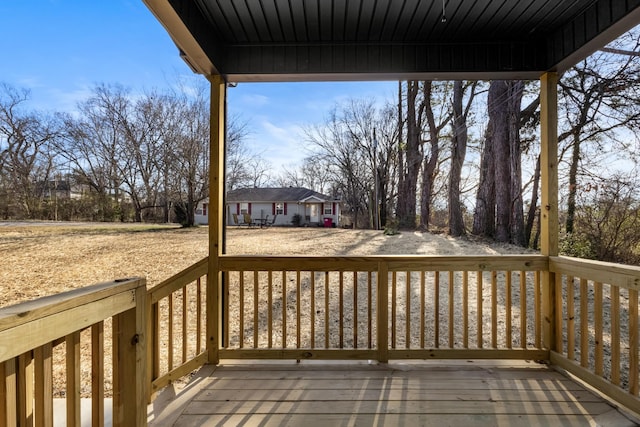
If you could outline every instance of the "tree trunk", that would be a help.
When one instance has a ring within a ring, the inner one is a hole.
[[[473,222],[472,233],[478,235],[486,237],[493,238],[495,231],[495,191],[494,184],[495,176],[493,172],[494,166],[493,145],[487,140],[485,140],[480,165],[480,174]]]
[[[525,246],[529,247],[532,242],[531,239],[531,235],[536,216],[537,208],[537,204],[539,188],[539,184],[541,172],[540,163],[540,155],[538,155],[533,179],[533,184],[532,191],[531,200],[527,216],[526,226],[525,227]],[[530,246],[534,249],[538,248],[535,246]]]
[[[525,241],[524,218],[522,192],[521,153],[520,128],[521,120],[521,104],[524,88],[524,81],[512,81],[507,83],[509,96],[508,109],[508,132],[510,152],[510,184],[511,182],[510,197],[511,201],[510,206],[511,210],[510,219],[510,242],[520,246],[526,246]]]
[[[574,138],[572,150],[572,155],[569,173],[569,186],[567,206],[566,233],[572,233],[574,230],[575,214],[576,206],[577,184],[577,177],[580,158],[580,139],[578,134],[576,131],[573,138]]]
[[[474,219],[474,233],[488,237],[492,237],[499,242],[510,242],[524,245],[524,222],[521,189],[520,142],[519,134],[520,124],[520,112],[523,89],[523,83],[519,81],[512,82],[494,81],[490,83],[487,102],[489,121],[487,127],[484,150],[481,162],[480,180]]]
[[[509,87],[506,81],[493,81],[490,85],[488,96],[488,112],[491,134],[487,135],[487,143],[492,144],[494,148],[495,164],[494,170],[495,178],[495,192],[496,214],[495,239],[500,242],[508,242],[510,234],[511,202],[510,148],[508,118],[509,114]]]
[[[462,204],[460,198],[460,184],[462,167],[466,154],[467,140],[468,136],[466,118],[463,113],[462,101],[463,97],[463,93],[462,81],[454,81],[453,102],[453,112],[454,116],[453,121],[451,155],[451,165],[449,179],[448,199],[449,211],[449,235],[456,237],[466,234],[462,208]]]
[[[410,80],[407,84],[407,133],[406,156],[406,173],[403,180],[403,185],[399,188],[398,203],[398,218],[400,227],[405,228],[415,228],[416,224],[416,200],[417,182],[421,164],[420,145],[420,130],[417,123],[416,110],[416,100],[419,86],[419,82]]]
[[[420,228],[427,232],[430,219],[430,211],[434,182],[437,171],[436,171],[439,154],[439,137],[432,106],[432,81],[424,81],[424,97],[425,113],[429,129],[430,145],[430,154],[424,157],[423,178],[421,200]]]

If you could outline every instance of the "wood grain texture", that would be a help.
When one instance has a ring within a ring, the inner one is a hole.
[[[497,425],[590,425],[597,416],[611,411],[612,407],[599,397],[547,366],[522,362],[500,365],[461,362],[448,365],[428,363],[402,364],[285,364],[221,365],[207,378],[201,379],[203,386],[176,418],[174,426],[216,425],[236,421],[244,425],[378,425],[457,425],[474,426]]]

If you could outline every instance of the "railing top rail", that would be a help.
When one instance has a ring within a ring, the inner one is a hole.
[[[107,282],[20,304],[0,310],[0,362],[4,361],[30,350],[129,310],[136,306],[136,294],[140,288],[146,288],[146,279],[135,278],[119,281]]]
[[[28,301],[5,307],[0,308],[0,331],[62,312],[69,309],[91,303],[124,292],[131,291],[141,286],[146,286],[146,279],[138,277],[118,279],[112,281],[99,283],[92,285]]]
[[[148,291],[151,296],[151,303],[155,303],[164,297],[181,288],[208,273],[208,257],[206,257],[171,277],[152,287]]]
[[[592,260],[562,256],[557,256],[553,257],[549,257],[549,269],[551,272],[569,275],[623,287],[630,289],[640,290],[640,267],[614,263]]]
[[[526,271],[543,270],[548,269],[548,257],[537,254],[517,255],[488,255],[466,256],[416,255],[384,255],[362,256],[281,256],[225,255],[219,258],[219,268],[224,271],[244,270],[251,271],[272,271],[291,270],[292,264],[300,271],[377,271],[379,263],[385,263],[389,271],[452,271],[499,271],[506,270],[517,271],[522,270]]]

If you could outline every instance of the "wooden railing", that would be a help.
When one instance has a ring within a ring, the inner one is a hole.
[[[207,315],[207,293],[206,289],[207,263],[207,257],[174,276],[153,287],[149,291],[148,335],[150,348],[148,364],[150,400],[154,397],[155,393],[170,383],[193,371],[207,362],[206,322],[210,319]]]
[[[638,307],[640,268],[568,258],[534,255],[449,257],[433,256],[294,257],[221,256],[217,264],[223,278],[220,289],[210,290],[208,257],[147,291],[143,278],[101,284],[7,308],[0,309],[0,415],[0,427],[18,425],[47,425],[52,416],[54,393],[66,397],[67,425],[80,425],[81,375],[91,376],[91,390],[81,390],[92,398],[92,425],[101,425],[104,414],[104,394],[113,391],[115,425],[146,425],[146,412],[142,409],[158,390],[210,361],[213,350],[220,359],[371,359],[385,362],[391,359],[439,359],[468,358],[550,360],[640,414],[638,355],[639,350]],[[105,364],[105,357],[113,346],[113,364]],[[553,281],[545,287],[541,279],[548,273]],[[89,369],[80,354],[90,354]],[[220,310],[213,310],[213,301],[220,301]],[[220,319],[207,315],[214,312],[222,313]],[[108,386],[112,366],[113,390]],[[543,306],[546,300],[554,301],[553,307]],[[64,389],[54,388],[57,383],[65,384]],[[218,341],[221,348],[211,348]]]
[[[145,382],[137,380],[146,376],[144,333],[146,301],[145,279],[126,279],[87,287],[21,304],[0,309],[0,426],[52,426],[54,417],[54,397],[66,397],[66,426],[79,426],[82,418],[80,401],[81,395],[88,393],[92,400],[91,414],[92,426],[104,425],[104,393],[111,393],[113,397],[113,426],[146,425],[146,411],[140,411],[146,404]],[[82,384],[91,383],[90,390],[82,390]],[[89,361],[81,357],[81,347],[84,354],[89,354]],[[112,375],[106,375],[106,369],[112,370]],[[112,355],[111,360],[105,355]]]
[[[638,292],[640,288],[640,268],[636,267],[565,257],[551,257],[549,263],[550,271],[555,274],[556,322],[555,348],[551,353],[551,362],[560,366],[634,411],[640,414],[639,385],[639,351]]]
[[[374,359],[385,361],[390,359],[479,358],[547,359],[549,353],[541,346],[541,295],[540,272],[548,269],[546,257],[537,255],[448,257],[428,256],[314,257],[284,257],[222,256],[219,268],[225,275],[222,347],[219,358],[352,359]]]

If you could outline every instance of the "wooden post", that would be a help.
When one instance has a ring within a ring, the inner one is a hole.
[[[147,365],[147,345],[145,337],[146,331],[147,302],[148,294],[146,288],[146,281],[142,280],[140,285],[136,289],[132,290],[135,301],[135,307],[115,316],[113,322],[114,360],[113,359],[114,379],[113,412],[113,426],[147,426],[147,420]]]
[[[211,86],[210,99],[210,153],[209,190],[209,258],[207,288],[207,338],[208,362],[216,365],[219,361],[219,353],[222,323],[220,319],[221,314],[220,303],[220,297],[222,285],[222,275],[219,269],[219,258],[223,251],[223,240],[224,188],[225,126],[226,84],[221,75],[213,75],[209,77]]]
[[[541,116],[540,120],[541,134],[541,254],[548,256],[558,256],[558,171],[557,106],[557,91],[558,75],[554,72],[549,72],[542,75],[540,79],[541,93]],[[561,296],[556,294],[556,285],[555,274],[548,271],[542,271],[542,282],[543,296],[542,300],[543,322],[543,347],[556,351],[556,334],[560,333],[556,328],[556,298]]]

